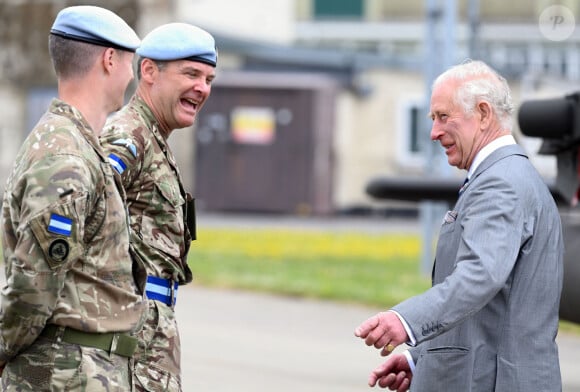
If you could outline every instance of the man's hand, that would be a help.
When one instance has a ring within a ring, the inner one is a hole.
[[[365,343],[369,346],[374,345],[375,348],[382,349],[381,355],[385,356],[390,354],[397,346],[408,341],[408,336],[401,321],[395,313],[391,312],[381,312],[376,315],[368,319],[356,328],[355,332],[355,336],[365,339]]]
[[[383,364],[375,369],[371,374],[369,378],[369,386],[373,387],[377,385],[377,382],[380,388],[388,388],[391,390],[399,392],[404,392],[408,390],[411,384],[412,378],[412,374],[407,359],[404,354],[396,354],[391,357]]]

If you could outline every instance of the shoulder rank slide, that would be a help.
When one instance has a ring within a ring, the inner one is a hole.
[[[114,141],[110,144],[116,145],[125,146],[131,153],[136,159],[137,155],[137,151],[136,147],[130,139],[118,139]]]

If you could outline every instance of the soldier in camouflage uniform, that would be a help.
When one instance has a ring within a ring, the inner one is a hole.
[[[130,359],[138,341],[132,334],[144,323],[146,303],[143,297],[145,270],[130,256],[128,219],[118,176],[112,169],[98,141],[98,135],[108,115],[122,106],[124,92],[133,77],[132,60],[140,41],[136,34],[120,17],[105,9],[89,6],[67,7],[57,15],[49,37],[49,48],[57,76],[59,94],[24,142],[6,186],[2,210],[2,235],[7,285],[2,289],[0,316],[0,365],[2,369],[2,391],[112,391],[125,392],[133,390]]]
[[[192,275],[187,263],[187,253],[195,233],[193,228],[188,229],[188,215],[193,213],[192,197],[184,190],[181,176],[167,141],[172,130],[191,126],[197,114],[210,94],[217,58],[214,39],[210,34],[194,26],[181,23],[172,23],[159,27],[148,34],[137,51],[139,58],[139,84],[135,94],[126,106],[107,121],[101,141],[114,168],[121,174],[127,195],[127,202],[131,218],[132,240],[137,251],[145,262],[148,274],[146,293],[149,299],[149,312],[147,321],[139,335],[139,345],[135,355],[135,372],[137,391],[181,391],[180,340],[174,310],[178,287],[191,281]]]

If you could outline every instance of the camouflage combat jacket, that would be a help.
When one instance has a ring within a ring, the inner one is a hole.
[[[30,345],[39,335],[47,323],[68,327],[87,332],[127,332],[139,329],[144,321],[146,306],[142,295],[145,277],[142,265],[140,282],[135,282],[133,260],[129,253],[129,231],[126,211],[117,181],[97,138],[79,111],[55,98],[49,108],[27,138],[17,156],[12,173],[7,182],[2,207],[2,235],[7,284],[3,290],[0,317],[0,360],[6,361]]]
[[[187,255],[192,239],[186,223],[186,201],[192,196],[185,192],[181,176],[174,157],[160,130],[160,126],[151,110],[141,98],[135,95],[124,108],[109,118],[101,137],[103,148],[109,151],[109,158],[113,166],[121,175],[126,194],[132,229],[132,241],[135,248],[145,263],[148,274],[177,281],[181,284],[192,282],[192,274],[187,264]]]

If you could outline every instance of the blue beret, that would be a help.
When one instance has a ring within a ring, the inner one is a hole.
[[[72,6],[63,9],[58,14],[51,29],[51,34],[57,35],[68,39],[85,42],[102,46],[117,48],[134,52],[139,47],[140,39],[132,28],[120,17],[111,11],[100,7],[92,6]]]
[[[181,60],[183,59],[205,63],[215,67],[217,63],[217,51],[214,38],[207,31],[192,25],[184,23],[170,23],[157,27],[145,36],[140,47],[136,52],[139,56],[156,60],[164,61]]]

